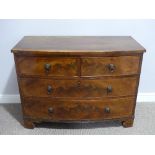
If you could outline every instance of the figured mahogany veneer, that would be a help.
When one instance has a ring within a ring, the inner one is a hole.
[[[49,57],[28,57],[30,58],[19,56],[17,60],[19,75],[28,76],[66,76],[68,77],[73,76],[77,76],[77,71],[78,63],[76,58],[69,58]],[[45,66],[47,64],[51,65],[49,71],[46,71]]]
[[[99,101],[93,100],[62,100],[61,102],[56,100],[52,100],[32,99],[26,99],[24,100],[25,104],[23,106],[24,114],[26,118],[41,119],[55,121],[73,121],[88,120],[86,121],[92,120],[96,121],[94,120],[113,119],[111,118],[116,119],[122,117],[129,117],[132,115],[132,111],[134,104],[135,98],[130,97],[125,98],[119,98],[111,99],[97,100]],[[110,111],[106,111],[106,107],[110,109]]]
[[[123,56],[121,57],[99,57],[83,58],[82,60],[81,75],[84,76],[118,76],[125,75],[138,74],[139,72],[139,67],[140,57],[138,56]],[[109,70],[109,64],[114,64],[114,69],[113,71]]]
[[[46,79],[26,78],[22,78],[19,83],[21,88],[23,89],[21,91],[24,97],[49,97],[66,98],[70,97],[75,98],[83,98],[90,97],[88,98],[99,97],[112,97],[127,96],[131,96],[136,94],[136,87],[137,77],[114,78],[113,78],[109,77],[111,78],[99,79],[91,79],[73,80],[69,80],[63,79],[65,80]],[[48,86],[51,86],[51,92],[48,92]],[[111,87],[113,91],[109,92],[108,88]],[[38,87],[40,89],[35,89]]]
[[[112,37],[112,36],[102,37],[104,36],[96,37],[90,36],[68,37],[32,36],[26,36],[11,50],[14,54],[20,94],[21,98],[24,122],[24,126],[28,128],[34,128],[35,124],[33,123],[39,123],[44,121],[49,122],[79,122],[84,121],[88,122],[110,120],[120,120],[125,128],[133,125],[134,115],[139,81],[143,54],[146,50],[131,37],[119,36]]]

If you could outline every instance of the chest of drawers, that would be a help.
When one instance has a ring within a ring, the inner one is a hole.
[[[124,127],[129,127],[133,125],[134,115],[139,81],[143,54],[146,50],[132,38],[127,36],[113,36],[102,37],[104,36],[96,37],[87,36],[67,37],[33,36],[25,36],[12,50],[14,56],[22,107],[23,114],[24,126],[28,128],[34,128],[35,123],[46,122],[89,122],[109,120],[117,120],[121,121]]]

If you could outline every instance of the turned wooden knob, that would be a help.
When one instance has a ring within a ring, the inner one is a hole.
[[[116,68],[114,64],[108,64],[108,68],[110,72],[114,72]]]
[[[51,64],[48,64],[48,63],[44,65],[44,68],[48,73],[51,69]]]
[[[112,91],[112,86],[110,84],[107,88],[107,93],[111,93]]]
[[[53,108],[51,106],[49,109],[48,107],[48,112],[51,113],[53,113]]]
[[[50,94],[51,94],[53,89],[52,90],[52,86],[48,85],[47,88],[47,93]]]
[[[105,107],[104,110],[105,113],[110,113],[110,108],[109,107]]]

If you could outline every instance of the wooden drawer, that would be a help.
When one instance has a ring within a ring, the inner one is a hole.
[[[78,97],[78,81],[76,80],[54,80],[48,79],[30,78],[24,78],[20,80],[20,85],[22,89],[23,90],[21,90],[25,98],[26,97]]]
[[[17,56],[16,58],[16,62],[18,69],[18,74],[21,75],[42,76],[77,76],[77,60],[76,58],[72,58],[56,57],[27,57]]]
[[[114,76],[123,75],[138,74],[139,72],[139,67],[140,57],[138,56],[120,56],[116,57],[96,57],[84,58],[82,59],[82,63],[81,72],[82,76],[111,76],[116,75]]]
[[[81,83],[81,88],[80,92],[82,95],[82,97],[115,97],[122,96],[135,95],[136,93],[136,89],[137,77],[128,77],[114,78],[110,77],[112,78],[99,79],[89,80],[82,80]]]
[[[135,95],[136,93],[136,85],[137,77],[125,77],[123,78],[110,78],[100,79],[80,80],[82,81],[74,80],[54,80],[48,79],[28,78],[24,78],[20,79],[20,85],[22,93],[24,97],[56,97],[60,98],[65,97],[89,98],[96,97],[115,97],[122,96]]]
[[[115,99],[95,100],[87,101],[89,100],[81,100],[77,101],[73,100],[74,101],[69,100],[63,101],[58,101],[52,100],[52,101],[36,99],[31,100],[27,99],[25,99],[23,106],[24,113],[26,117],[46,119],[50,120],[59,121],[63,121],[67,120],[68,121],[72,121],[77,120],[75,121],[82,120],[100,120],[116,118],[124,117],[128,117],[132,115],[134,104],[135,99],[133,98],[119,98]]]

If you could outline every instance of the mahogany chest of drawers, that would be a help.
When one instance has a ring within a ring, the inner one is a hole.
[[[12,50],[14,56],[15,62],[22,107],[24,124],[25,128],[34,128],[34,123],[47,122],[89,122],[109,120],[117,120],[121,121],[124,127],[129,127],[133,125],[134,115],[139,81],[143,54],[145,50],[142,46],[131,37],[127,36],[101,36],[97,37],[93,36],[59,37],[45,36],[25,36]]]

